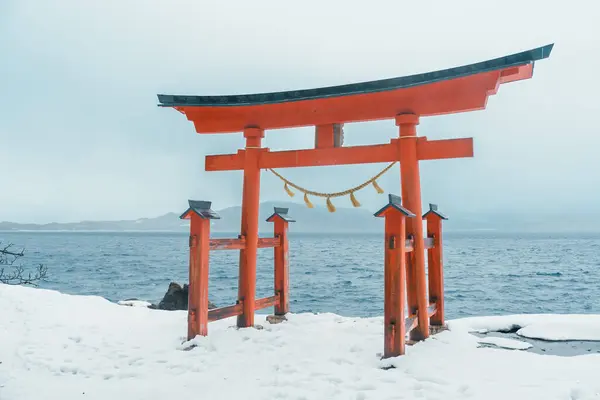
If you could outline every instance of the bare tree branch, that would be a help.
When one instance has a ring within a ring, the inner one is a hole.
[[[0,242],[0,283],[15,285],[27,285],[38,286],[37,282],[45,280],[47,276],[47,267],[41,264],[38,265],[34,272],[26,272],[24,266],[20,264],[14,265],[20,258],[24,256],[24,248],[19,252],[12,251],[11,248],[14,246],[10,243],[2,247]],[[11,267],[8,272],[4,266]]]

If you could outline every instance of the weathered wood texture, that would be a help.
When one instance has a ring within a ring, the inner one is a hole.
[[[271,307],[279,303],[279,295],[274,295],[272,296],[263,298],[255,300],[255,310],[257,310],[266,308]]]
[[[391,209],[385,213],[384,270],[384,358],[397,356],[405,354],[405,328],[404,321],[406,289],[405,250],[405,217],[399,210]]]
[[[285,315],[289,310],[289,254],[288,231],[288,222],[278,217],[274,222],[274,230],[275,236],[281,240],[281,246],[274,248],[274,286],[275,294],[279,296],[280,299],[274,310],[275,315]]]
[[[210,239],[210,250],[240,250],[245,248],[246,244],[246,240],[242,237],[243,238],[229,239]],[[271,238],[259,238],[257,246],[259,248],[268,248],[277,247],[281,245],[281,240],[276,237]]]
[[[188,310],[188,341],[197,335],[207,336],[208,332],[208,304],[209,254],[210,220],[202,218],[195,213],[191,214],[190,256],[189,275]]]
[[[427,234],[430,239],[435,242],[435,245],[428,249],[428,266],[429,302],[437,304],[437,313],[430,319],[431,324],[440,326],[444,324],[445,315],[444,304],[444,287],[443,264],[442,222],[442,218],[433,213],[429,213],[426,218],[427,224]]]
[[[208,317],[210,322],[242,314],[243,310],[242,303],[214,309],[208,311]]]
[[[400,161],[398,150],[400,140],[394,138],[389,144],[343,147],[329,147],[313,149],[278,151],[270,151],[266,149],[258,149],[259,165],[261,169],[338,165],[374,163]],[[418,137],[416,145],[416,149],[418,160],[426,160],[473,157],[473,138],[467,138],[434,140],[430,141],[425,137]],[[242,170],[245,164],[246,150],[240,150],[237,154],[211,155],[205,157],[205,171],[217,171]]]
[[[414,303],[409,304],[409,309],[418,308],[418,326],[410,332],[411,340],[423,340],[429,336],[429,320],[426,309],[428,305],[427,290],[427,279],[425,265],[425,248],[423,234],[423,224],[421,219],[422,209],[420,174],[418,152],[418,140],[416,134],[416,127],[419,123],[419,116],[414,114],[402,114],[396,116],[396,124],[399,128],[399,138],[397,142],[397,151],[399,155],[403,207],[420,217],[416,218],[408,218],[406,222],[406,233],[414,238],[410,265],[411,271],[408,282],[413,294],[409,300]]]

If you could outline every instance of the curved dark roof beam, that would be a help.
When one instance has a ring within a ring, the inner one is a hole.
[[[476,63],[443,70],[407,76],[366,82],[319,88],[278,92],[240,95],[208,96],[169,95],[158,94],[159,106],[168,107],[214,107],[255,105],[279,103],[363,94],[394,90],[428,84],[493,71],[530,64],[549,57],[554,44],[544,46],[514,54],[494,59]]]

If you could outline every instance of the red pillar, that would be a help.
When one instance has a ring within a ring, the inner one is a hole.
[[[416,216],[401,206],[401,198],[389,194],[389,204],[376,213],[375,216],[385,217],[385,232],[384,255],[385,259],[384,272],[384,358],[399,356],[405,354],[405,338],[406,334],[405,315],[406,281],[405,222],[406,217]]]
[[[418,308],[417,305],[416,289],[414,283],[416,281],[414,271],[414,247],[412,252],[405,253],[405,270],[407,285],[406,292],[407,290],[407,305],[408,311],[410,315],[416,313]],[[405,226],[406,229],[406,223]]]
[[[208,308],[209,304],[208,293],[209,269],[210,234],[210,220],[221,218],[211,208],[211,202],[205,201],[201,201],[189,200],[189,208],[179,217],[182,219],[190,219],[190,230],[189,245],[190,249],[189,260],[188,314],[188,332],[187,336],[189,340],[198,335],[206,336],[208,333]]]
[[[429,288],[429,303],[436,303],[436,313],[431,317],[430,324],[436,326],[443,326],[445,321],[444,310],[444,288],[443,263],[442,220],[448,219],[445,216],[437,211],[437,206],[430,203],[430,209],[423,217],[427,222],[427,237],[433,238],[435,247],[428,249],[428,266]]]
[[[206,336],[208,333],[208,309],[209,305],[208,296],[209,264],[209,238],[210,220],[203,219],[196,214],[191,214],[191,226],[189,284],[188,301],[188,341],[198,335]]]
[[[284,315],[289,312],[289,267],[288,260],[289,256],[288,233],[288,223],[280,219],[275,221],[275,236],[279,237],[281,241],[280,246],[274,248],[275,262],[275,269],[274,273],[275,285],[275,293],[280,295],[279,304],[275,305],[274,311],[275,315]]]
[[[274,314],[279,316],[284,315],[289,312],[289,252],[288,229],[288,222],[296,222],[288,216],[288,208],[274,207],[274,214],[267,219],[268,222],[274,222],[274,236],[280,238],[280,245],[274,248],[274,262],[275,266],[274,273],[274,293],[279,296],[279,301],[274,308]]]
[[[405,274],[404,239],[405,218],[397,213],[393,213],[386,217],[385,224],[385,238],[384,305],[384,322],[385,326],[384,337],[384,358],[399,356],[405,354],[405,326],[404,322],[405,318],[405,290],[406,278]]]
[[[265,133],[259,128],[246,128],[243,133],[246,140],[244,163],[243,196],[242,201],[241,234],[245,239],[246,246],[240,253],[240,263],[239,278],[238,299],[243,305],[243,313],[237,317],[237,327],[250,327],[254,325],[254,321],[256,282],[256,270],[258,239],[258,227],[260,183],[259,157],[261,150],[261,141]]]
[[[410,218],[406,223],[406,234],[414,237],[414,244],[408,275],[409,310],[418,309],[418,326],[410,332],[411,340],[423,340],[429,336],[429,321],[427,309],[428,305],[427,292],[427,282],[425,266],[425,253],[422,221],[417,218]],[[421,194],[419,164],[417,153],[417,145],[416,126],[419,122],[419,116],[412,114],[402,114],[396,116],[396,124],[400,129],[400,137],[398,141],[400,156],[400,166],[402,190],[403,205],[417,215],[422,215]]]

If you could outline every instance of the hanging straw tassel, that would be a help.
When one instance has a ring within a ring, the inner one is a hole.
[[[326,202],[327,206],[329,212],[335,212],[336,210],[335,206],[333,204],[330,199],[330,197],[328,197]]]
[[[359,201],[356,198],[353,191],[352,193],[351,191],[350,195],[350,199],[354,207],[360,207],[361,205]]]
[[[288,186],[287,181],[284,185],[284,189],[290,197],[292,197],[296,194],[290,190]]]
[[[304,201],[306,204],[308,208],[313,208],[314,206],[310,201],[307,194],[305,192],[304,197]]]
[[[376,181],[373,181],[372,183],[377,192],[380,194],[384,193],[384,190],[378,185]]]

